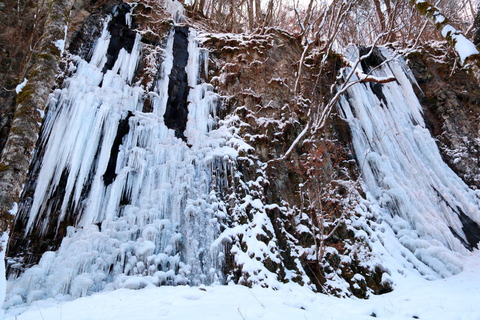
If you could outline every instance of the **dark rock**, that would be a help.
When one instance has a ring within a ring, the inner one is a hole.
[[[361,61],[361,65],[364,72],[364,73],[368,73],[373,69],[380,65],[381,64],[385,61],[385,57],[382,54],[380,49],[376,47],[374,47],[370,55]],[[372,47],[359,47],[359,55],[360,57],[366,55],[370,52],[371,48]]]
[[[134,45],[136,34],[126,23],[126,14],[130,12],[131,8],[129,4],[123,3],[122,4],[115,6],[113,10],[113,16],[108,26],[108,29],[111,35],[109,46],[107,52],[107,61],[104,66],[103,71],[110,70],[112,69],[117,59],[121,49],[125,49],[126,51],[130,53]]]
[[[169,77],[168,96],[167,106],[164,116],[164,120],[167,127],[174,130],[176,137],[186,141],[184,134],[186,127],[188,112],[188,102],[187,100],[190,88],[189,89],[188,83],[187,74],[185,69],[188,61],[188,27],[177,27],[175,29],[173,48],[173,57],[174,55],[173,66]]]
[[[111,149],[109,161],[107,167],[103,176],[103,180],[105,185],[106,186],[110,185],[116,177],[117,175],[115,171],[117,163],[118,155],[123,139],[128,133],[130,129],[129,123],[129,119],[133,116],[133,112],[128,112],[128,114],[125,118],[120,120],[118,126],[116,135]]]

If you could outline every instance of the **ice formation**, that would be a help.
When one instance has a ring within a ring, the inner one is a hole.
[[[208,52],[198,47],[194,29],[188,32],[188,62],[185,70],[188,77],[188,119],[185,132],[186,142],[175,137],[175,132],[166,127],[163,116],[166,108],[169,77],[174,61],[173,52],[175,29],[168,35],[157,82],[151,91],[133,83],[137,66],[142,50],[140,36],[136,36],[131,52],[122,47],[111,70],[105,67],[110,38],[107,21],[89,62],[76,57],[73,75],[51,97],[41,140],[43,155],[33,199],[28,211],[21,212],[26,222],[25,238],[33,231],[45,232],[46,227],[53,224],[58,228],[69,215],[75,214],[76,227],[70,227],[58,251],[44,253],[39,263],[25,271],[19,278],[10,281],[9,305],[25,301],[29,303],[41,298],[66,295],[77,297],[106,288],[140,288],[150,284],[188,284],[195,285],[222,282],[223,247],[211,245],[218,236],[225,215],[222,202],[218,197],[223,181],[219,176],[226,167],[226,159],[235,157],[235,151],[227,146],[228,130],[216,124],[215,113],[220,99],[200,77]],[[65,186],[59,203],[51,200],[62,182]],[[151,100],[152,112],[143,112],[145,99]]]
[[[282,263],[276,242],[272,239],[267,245],[257,239],[276,234],[263,202],[246,195],[238,205],[239,211],[252,206],[252,225],[242,224],[225,231],[226,210],[221,194],[229,164],[237,155],[229,129],[217,123],[215,113],[220,99],[209,84],[203,83],[200,74],[205,73],[207,52],[198,46],[196,32],[189,29],[180,74],[175,34],[185,33],[186,27],[174,28],[165,41],[161,62],[154,85],[146,88],[136,82],[136,71],[143,49],[140,35],[136,35],[129,45],[113,55],[108,52],[112,37],[108,18],[89,61],[76,57],[62,88],[52,94],[41,137],[36,182],[30,202],[23,203],[17,219],[24,220],[26,240],[33,233],[43,235],[71,224],[58,250],[45,252],[39,263],[9,282],[8,305],[67,295],[74,298],[105,289],[120,288],[140,288],[150,285],[208,284],[225,281],[223,240],[241,235],[247,250],[234,243],[230,251],[236,262],[251,279],[277,283],[276,275],[263,266],[265,256],[273,263]],[[425,126],[420,105],[412,86],[413,78],[402,59],[394,59],[375,67],[372,79],[394,76],[397,81],[383,84],[367,83],[353,85],[340,100],[339,106],[352,131],[353,143],[368,197],[357,209],[373,215],[376,221],[357,220],[374,253],[386,252],[409,269],[415,269],[429,278],[454,274],[462,268],[457,255],[478,244],[479,194],[469,188],[443,161],[434,140]],[[175,101],[168,98],[174,87],[171,82],[186,76],[183,91],[188,109],[184,123],[177,125],[168,110]],[[126,25],[131,26],[131,15],[125,14]],[[249,181],[253,189],[262,186],[256,181]],[[179,12],[173,4],[169,11],[178,16]],[[390,54],[384,49],[381,53],[386,58]]]
[[[385,78],[393,75],[397,81],[383,84],[375,83],[359,83],[351,86],[346,95],[341,98],[340,107],[352,131],[353,143],[367,193],[371,212],[375,210],[377,221],[389,225],[397,240],[387,239],[384,243],[389,251],[401,254],[399,261],[405,260],[421,273],[430,277],[451,275],[461,270],[461,262],[455,253],[465,253],[467,248],[476,247],[479,240],[478,235],[480,219],[480,203],[478,193],[467,186],[447,165],[443,160],[434,139],[426,127],[422,113],[422,108],[414,92],[415,81],[404,60],[400,57],[394,58],[387,49],[379,50],[373,53],[385,62],[378,65],[363,64],[365,74],[373,71],[373,76]],[[351,61],[357,59],[358,55],[352,48],[349,52]],[[389,237],[377,232],[380,237]]]

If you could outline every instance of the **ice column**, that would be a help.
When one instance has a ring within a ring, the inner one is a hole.
[[[394,76],[396,81],[384,84],[372,83],[359,83],[352,86],[342,98],[339,105],[352,131],[354,148],[368,195],[381,209],[381,214],[376,218],[389,222],[401,244],[413,253],[414,264],[425,265],[441,275],[446,276],[459,270],[459,264],[450,251],[465,252],[467,247],[475,247],[479,239],[471,230],[480,230],[477,225],[480,221],[480,207],[478,194],[472,190],[444,163],[434,139],[426,128],[422,114],[422,108],[414,92],[412,85],[413,77],[402,58],[397,58],[377,66],[368,66],[374,76],[381,77]],[[383,61],[392,54],[385,49],[379,49],[373,52]],[[354,54],[350,56],[352,60],[359,56]]]

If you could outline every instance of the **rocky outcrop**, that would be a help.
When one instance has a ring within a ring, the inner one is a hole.
[[[204,43],[211,51],[209,79],[221,94],[226,96],[224,103],[225,113],[236,118],[237,134],[253,148],[239,157],[237,166],[242,175],[232,185],[238,186],[234,193],[238,199],[249,196],[262,202],[273,229],[264,228],[262,235],[256,238],[268,245],[274,240],[278,248],[279,261],[266,261],[265,266],[283,281],[293,281],[309,284],[317,290],[341,295],[348,294],[365,297],[370,293],[379,293],[389,291],[389,285],[382,282],[382,268],[361,267],[360,261],[369,259],[368,248],[356,238],[351,222],[350,210],[355,204],[355,198],[360,196],[355,181],[357,177],[355,161],[352,154],[348,125],[335,114],[324,131],[310,136],[296,146],[295,151],[283,160],[283,156],[306,125],[310,108],[320,108],[329,98],[328,88],[341,63],[338,56],[332,55],[326,68],[319,77],[319,56],[313,53],[306,58],[298,91],[300,93],[297,102],[293,90],[302,50],[299,40],[281,31],[272,29],[261,35],[230,37],[209,35]],[[230,210],[235,223],[254,224],[255,216],[259,214],[253,206],[242,212],[231,206]],[[236,282],[244,283],[255,277],[242,271],[242,266],[233,263],[229,266],[231,275]],[[341,292],[330,280],[338,273],[350,292]],[[249,254],[248,239],[238,237],[236,245]],[[355,245],[362,249],[357,257],[350,249]],[[357,282],[353,276],[358,273],[365,279]]]
[[[39,134],[48,96],[55,85],[59,62],[63,50],[65,35],[65,29],[73,3],[71,0],[55,0],[50,3],[45,10],[47,16],[45,26],[38,53],[33,58],[32,66],[26,77],[28,82],[21,92],[17,95],[15,111],[0,161],[0,233],[9,230],[13,222],[12,210],[18,200],[24,184]]]
[[[480,89],[477,83],[469,75],[466,71],[453,67],[455,58],[450,55],[445,56],[446,48],[433,48],[425,47],[416,52],[412,53],[407,56],[410,66],[419,85],[418,95],[424,108],[426,121],[432,134],[436,139],[445,161],[470,187],[476,189],[480,189]],[[443,61],[438,57],[443,57]]]

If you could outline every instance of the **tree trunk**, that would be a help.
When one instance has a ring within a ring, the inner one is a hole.
[[[206,0],[201,0],[199,1],[199,5],[198,12],[199,10],[202,14],[203,15],[204,15],[205,1]]]
[[[474,35],[473,41],[476,46],[478,46],[480,43],[480,4],[477,9],[477,13],[474,22],[474,31],[473,29]]]
[[[454,49],[458,56],[460,61],[460,65],[469,71],[476,79],[480,84],[480,54],[473,42],[466,38],[463,33],[452,26],[448,18],[444,16],[438,8],[426,1],[422,0],[410,0],[410,2],[420,14],[428,18],[428,19]]]
[[[261,1],[259,0],[254,0],[255,4],[255,8],[256,22],[256,27],[261,26],[263,22],[262,23],[262,18]]]
[[[254,7],[254,0],[247,0],[247,8],[248,16],[249,30],[252,32],[255,26],[255,22]]]
[[[220,19],[222,15],[223,9],[223,0],[220,0],[217,9],[216,17],[217,21],[221,22],[220,21]],[[212,15],[211,15],[212,17],[214,16]],[[212,7],[213,9],[213,6]]]
[[[229,31],[231,32],[235,32],[236,25],[235,8],[235,4],[234,0],[230,0],[230,9],[229,14],[227,19],[227,23],[228,23],[230,27]]]
[[[312,14],[313,7],[314,1],[315,0],[310,0],[303,23],[304,31],[304,33],[308,33],[309,25],[310,25],[310,21]]]
[[[381,29],[379,33],[383,33],[386,32],[386,21],[385,16],[382,11],[381,9],[381,5],[379,1],[380,0],[373,0],[378,20],[379,20],[380,26]]]
[[[266,14],[264,18],[263,25],[263,29],[270,25],[271,19],[273,12],[273,4],[274,6],[273,0],[269,0],[268,7],[267,5],[267,10]]]

